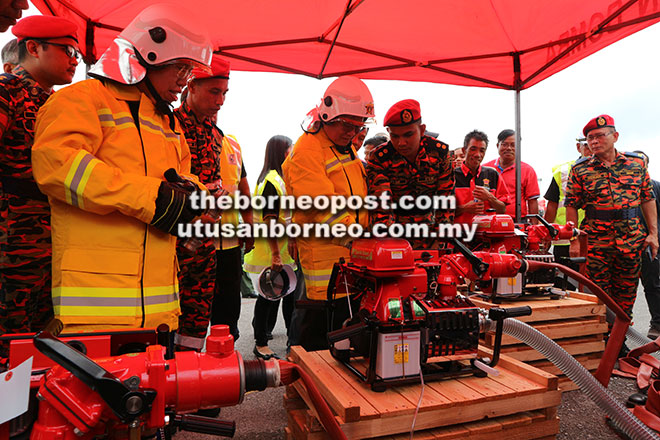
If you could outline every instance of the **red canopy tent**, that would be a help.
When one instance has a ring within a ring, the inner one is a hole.
[[[660,0],[409,0],[293,0],[267,1],[259,0],[188,0],[179,6],[200,11],[200,26],[206,26],[211,33],[216,52],[232,60],[232,70],[294,73],[319,78],[350,74],[366,79],[407,80],[508,89],[516,91],[516,130],[520,146],[520,92],[597,51],[660,20]],[[67,17],[79,23],[79,40],[87,63],[94,62],[115,36],[142,9],[155,1],[97,0],[31,0],[42,13]],[[520,161],[520,147],[515,160]]]

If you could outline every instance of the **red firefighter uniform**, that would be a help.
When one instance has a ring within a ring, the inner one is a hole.
[[[287,193],[296,197],[307,195],[312,197],[337,195],[346,197],[355,196],[363,197],[367,195],[367,190],[364,167],[351,145],[345,153],[335,146],[322,130],[315,134],[307,133],[302,135],[295,144],[291,154],[282,166],[286,185]],[[308,238],[301,237],[296,239],[300,261],[304,275],[307,297],[313,300],[327,300],[327,288],[333,266],[341,257],[350,258],[348,249],[337,244],[338,240],[312,236]],[[367,212],[363,210],[342,210],[334,214],[329,210],[322,211],[312,209],[294,211],[293,222],[300,224],[323,224],[332,225],[342,223],[347,226],[356,223],[366,227],[368,223]]]
[[[32,174],[31,153],[37,112],[51,94],[42,88],[26,70],[19,66],[10,74],[0,74],[0,134],[2,138],[0,150],[0,334],[36,331],[40,330],[52,316],[51,276],[50,210],[46,196],[39,191]]]
[[[641,154],[617,152],[614,163],[607,168],[596,156],[585,157],[576,161],[571,170],[566,191],[565,206],[585,209],[585,218],[581,226],[588,234],[588,245],[587,268],[588,276],[604,290],[631,316],[641,267],[641,248],[646,236],[645,230],[641,225],[639,210],[642,203],[653,200],[650,178]]]
[[[449,150],[446,144],[428,136],[422,136],[420,143],[420,147],[414,163],[410,162],[394,148],[391,142],[381,145],[374,149],[367,164],[367,170],[369,193],[378,196],[386,192],[390,194],[392,204],[396,204],[396,209],[385,210],[382,206],[370,212],[370,224],[383,223],[389,225],[396,223],[405,224],[414,223],[427,225],[429,232],[437,231],[437,225],[441,223],[453,223],[453,210],[446,209],[418,208],[405,209],[400,202],[402,196],[412,196],[413,200],[420,196],[454,196],[454,175],[449,155]],[[429,248],[436,239],[424,237],[408,237],[413,247],[417,249]]]
[[[216,274],[216,260],[214,238],[203,240],[201,245],[194,251],[188,250],[183,244],[185,239],[177,240],[177,253],[180,269],[179,275],[181,316],[179,318],[179,329],[175,339],[176,344],[191,348],[202,349],[209,324]],[[214,124],[208,119],[199,121],[186,102],[173,112],[181,124],[190,150],[191,162],[191,174],[198,176],[200,182],[206,185],[220,181],[220,156],[222,147],[214,133]]]
[[[52,214],[53,260],[53,298],[55,315],[69,327],[83,326],[90,330],[120,326],[155,327],[164,322],[173,330],[178,327],[179,302],[175,246],[176,238],[149,225],[154,216],[156,198],[165,171],[170,168],[187,175],[190,170],[190,154],[178,123],[170,130],[168,118],[157,112],[152,101],[135,87],[92,79],[81,82],[60,90],[43,106],[37,123],[32,157],[35,178],[42,191],[49,196]]]

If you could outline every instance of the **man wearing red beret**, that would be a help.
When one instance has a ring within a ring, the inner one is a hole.
[[[406,224],[410,223],[427,224],[430,232],[437,231],[437,225],[441,223],[452,223],[454,210],[439,210],[435,211],[431,208],[415,207],[408,209],[399,203],[402,196],[411,196],[415,198],[422,196],[454,196],[454,175],[449,155],[448,145],[429,136],[424,135],[426,126],[422,123],[420,105],[416,100],[406,99],[395,104],[388,110],[384,122],[390,136],[390,141],[374,149],[369,158],[366,167],[369,193],[379,197],[386,192],[390,194],[391,203],[398,205],[396,209],[385,210],[381,207],[370,212],[370,224],[383,223],[389,225],[396,223]],[[436,240],[422,237],[407,237],[414,248],[426,249],[431,247]]]
[[[197,249],[186,248],[184,239],[177,242],[177,253],[179,264],[180,301],[182,314],[179,318],[179,330],[175,337],[176,346],[198,350],[202,349],[213,309],[220,318],[212,324],[225,324],[230,326],[230,330],[235,339],[239,337],[237,324],[240,313],[240,300],[241,254],[237,243],[230,243],[231,239],[223,239],[217,252],[215,241],[211,238],[203,241]],[[191,173],[199,177],[200,181],[210,188],[221,188],[233,195],[238,190],[249,197],[249,187],[242,161],[240,147],[234,138],[224,134],[214,123],[216,115],[225,101],[230,71],[229,62],[214,55],[210,72],[200,69],[193,70],[191,79],[188,83],[183,104],[173,112],[180,122],[191,152]],[[239,215],[235,212],[224,212],[221,221],[225,223],[235,218],[237,223]],[[251,223],[252,211],[243,213],[244,220]],[[222,292],[214,297],[214,291]],[[226,159],[233,154],[232,160]]]
[[[53,314],[51,294],[51,249],[50,208],[46,196],[39,191],[32,174],[31,153],[37,112],[51,94],[53,86],[71,83],[78,61],[77,26],[63,17],[32,16],[21,20],[11,29],[17,38],[18,64],[11,72],[0,75],[0,304],[0,334],[7,333],[38,331],[49,321]]]
[[[587,267],[588,276],[616,301],[627,314],[631,317],[636,294],[641,265],[641,252],[648,247],[651,253],[651,259],[655,258],[658,248],[657,213],[650,178],[643,157],[636,153],[622,153],[613,148],[620,135],[615,129],[613,117],[601,115],[593,119],[582,129],[593,155],[576,160],[571,170],[566,191],[566,219],[577,224],[578,218],[577,209],[585,209],[585,218],[581,226],[588,234]],[[578,240],[570,243],[570,256],[577,256],[579,252]],[[638,214],[640,207],[648,228],[648,235],[643,228]]]

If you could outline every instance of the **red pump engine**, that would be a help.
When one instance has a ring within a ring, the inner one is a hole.
[[[523,267],[524,262],[515,255],[484,252],[473,253],[457,241],[453,244],[460,253],[441,255],[439,251],[414,251],[406,240],[396,239],[356,240],[351,248],[351,261],[335,263],[328,291],[330,300],[338,292],[349,292],[361,297],[359,313],[341,329],[328,333],[332,354],[377,391],[391,385],[418,381],[420,370],[427,379],[484,373],[473,366],[477,356],[479,326],[479,309],[466,297],[457,294],[457,286],[465,279],[489,280],[493,277],[515,276]],[[366,368],[357,367],[350,362],[352,357],[364,357],[368,362]]]
[[[577,236],[578,232],[571,221],[564,225],[547,223],[540,215],[535,216],[541,224],[515,224],[510,216],[505,214],[487,214],[475,216],[473,221],[477,226],[475,238],[471,244],[472,251],[482,251],[502,253],[515,253],[528,260],[544,262],[555,262],[554,255],[548,251],[553,241],[560,240],[568,240]],[[557,272],[554,268],[519,275],[514,277],[500,278],[496,277],[492,280],[485,280],[478,283],[481,290],[489,295],[491,299],[496,302],[502,298],[515,298],[528,294],[555,294],[552,288],[557,277]]]

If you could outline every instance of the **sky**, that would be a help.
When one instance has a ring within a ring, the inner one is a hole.
[[[590,119],[604,113],[613,117],[620,136],[616,146],[619,151],[644,150],[650,157],[649,170],[652,178],[660,180],[660,155],[657,147],[660,143],[660,54],[657,49],[660,42],[660,24],[656,24],[607,47],[532,87],[521,92],[521,136],[522,160],[533,166],[538,176],[542,196],[548,187],[553,165],[577,158],[575,140]],[[307,112],[318,104],[325,90],[334,79],[319,80],[292,74],[241,72],[231,72],[226,102],[218,114],[218,124],[224,132],[235,135],[241,145],[249,181],[252,189],[263,164],[266,143],[273,135],[287,135],[294,141],[303,133],[300,126]],[[366,80],[375,102],[376,125],[370,128],[367,138],[383,130],[382,121],[389,107],[400,100],[411,98],[420,101],[423,121],[429,130],[440,133],[438,137],[453,149],[462,146],[464,135],[475,128],[484,131],[491,141],[484,162],[497,157],[496,138],[501,130],[515,127],[515,92],[487,88],[456,86],[421,82]],[[0,47],[14,37],[9,30],[0,36]],[[74,81],[84,80],[84,65],[80,64]],[[31,6],[24,16],[38,14],[37,9]]]

